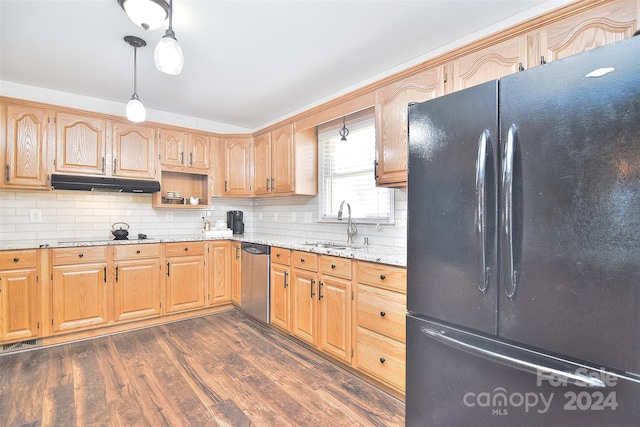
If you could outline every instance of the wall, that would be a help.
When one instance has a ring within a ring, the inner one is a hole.
[[[129,235],[134,238],[139,233],[145,233],[151,238],[174,236],[198,236],[202,227],[202,213],[210,213],[205,218],[213,223],[220,218],[226,220],[226,210],[240,210],[244,211],[245,233],[256,232],[309,240],[346,240],[346,222],[336,223],[318,223],[318,197],[301,196],[257,199],[228,199],[214,198],[210,207],[198,210],[156,209],[151,208],[151,195],[116,194],[69,191],[22,191],[0,190],[0,243],[36,240],[41,244],[69,240],[102,240],[111,238],[112,223],[123,222],[129,224]],[[385,225],[378,227],[372,224],[359,224],[355,242],[361,243],[366,235],[370,244],[406,248],[406,226],[407,212],[406,191],[395,190],[395,225]],[[30,222],[31,210],[41,210],[42,222]]]

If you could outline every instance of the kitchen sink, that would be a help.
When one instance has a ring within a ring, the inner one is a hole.
[[[308,246],[318,248],[339,250],[354,249],[359,249],[364,247],[364,245],[358,244],[339,242],[325,242],[318,241],[314,242],[306,242],[301,245]]]

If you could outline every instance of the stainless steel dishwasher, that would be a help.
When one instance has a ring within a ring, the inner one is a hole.
[[[266,323],[270,323],[270,293],[269,288],[270,266],[270,247],[266,245],[242,242],[241,246],[242,250],[241,267],[241,302],[240,306],[241,310],[250,316],[262,322]]]

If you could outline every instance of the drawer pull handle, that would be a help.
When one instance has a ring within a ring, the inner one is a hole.
[[[81,253],[79,255],[80,258],[83,258],[84,255]]]
[[[15,263],[19,262],[19,258],[18,257],[14,257],[16,258],[13,258],[13,260]]]
[[[336,265],[335,264],[331,264],[331,269],[335,269],[336,267]]]
[[[383,364],[385,363],[386,359],[383,357],[380,358],[380,363]]]
[[[381,317],[385,317],[386,316],[386,312],[382,311],[381,310],[380,315]]]
[[[136,253],[139,254],[142,252],[140,250],[136,250]]]
[[[385,280],[386,276],[383,274],[380,275],[380,280]]]

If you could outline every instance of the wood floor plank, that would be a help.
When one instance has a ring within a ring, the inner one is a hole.
[[[0,425],[10,427],[26,426],[180,426],[281,427],[402,426],[404,422],[404,404],[290,338],[233,310],[148,328],[85,341],[0,356]]]

